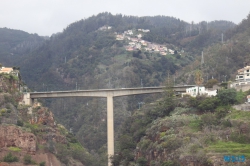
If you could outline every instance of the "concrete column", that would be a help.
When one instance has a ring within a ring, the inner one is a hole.
[[[31,98],[30,97],[30,93],[24,93],[23,96],[23,103],[26,105],[32,105],[33,102]]]
[[[110,158],[110,157],[114,155],[114,125],[113,108],[113,96],[112,94],[108,94],[107,99],[107,144],[108,162],[108,166],[111,166],[112,164]]]

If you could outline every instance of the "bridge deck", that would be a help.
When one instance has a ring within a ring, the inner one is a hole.
[[[39,92],[34,92],[30,93],[30,98],[50,98],[69,97],[85,97],[83,96],[90,97],[107,97],[107,95],[110,95],[114,97],[120,96],[135,95],[140,94],[159,93],[164,91],[165,86],[161,86],[159,87],[150,87],[136,88],[132,88],[112,89],[101,89],[87,90],[83,90],[63,91],[59,91]],[[188,88],[193,87],[193,85],[188,85],[184,86],[176,86],[172,88],[177,92],[185,92],[187,87]]]

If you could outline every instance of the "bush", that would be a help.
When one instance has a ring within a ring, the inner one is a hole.
[[[23,161],[25,165],[32,164],[37,164],[32,160],[30,155],[25,155],[23,159]]]
[[[226,116],[226,114],[227,114],[230,107],[226,106],[221,106],[217,108],[215,112],[217,118],[220,119]]]
[[[23,121],[19,120],[17,120],[17,126],[23,126]]]
[[[139,166],[143,166],[147,165],[147,160],[143,157],[141,157],[137,159],[137,162]]]
[[[219,91],[217,96],[219,99],[221,104],[224,105],[231,105],[236,103],[237,102],[237,98],[235,97],[237,97],[237,93],[235,89],[227,89]]]
[[[230,135],[230,139],[235,142],[243,144],[250,143],[250,139],[245,135],[243,134],[239,134],[235,132]]]
[[[18,157],[12,155],[12,153],[8,153],[5,157],[4,155],[3,161],[6,162],[18,162]]]
[[[8,149],[12,151],[17,152],[21,151],[22,150],[18,147],[9,147]]]
[[[231,122],[227,119],[228,120],[223,120],[222,123],[223,127],[232,127],[232,126]]]
[[[202,128],[202,121],[198,119],[196,120],[190,121],[189,125],[187,125],[195,131],[200,131]]]
[[[208,126],[212,125],[216,125],[220,122],[216,119],[216,116],[215,115],[211,113],[206,113],[208,114],[204,114],[201,116],[201,120],[203,124],[204,125]]]
[[[45,166],[46,163],[45,162],[41,162],[40,164],[39,162],[39,166]]]
[[[198,104],[198,109],[203,112],[204,111],[209,111],[213,112],[216,107],[218,106],[219,102],[218,102],[219,100],[215,97],[210,97],[206,98],[200,102],[199,106]]]

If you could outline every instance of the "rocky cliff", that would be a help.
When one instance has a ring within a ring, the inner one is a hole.
[[[19,102],[22,98],[22,92],[20,92],[22,84],[18,77],[15,77],[10,74],[0,74],[0,166],[12,166],[35,165],[41,165],[39,166],[47,165],[51,166],[70,165],[78,166],[91,165],[92,159],[90,154],[78,143],[73,134],[69,133],[62,125],[56,123],[53,113],[48,108],[44,107],[37,101],[31,106],[23,105]]]

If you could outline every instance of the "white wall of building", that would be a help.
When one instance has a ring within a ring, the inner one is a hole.
[[[212,96],[216,96],[217,94],[217,90],[210,91],[205,89],[205,87],[201,87],[195,86],[196,87],[187,88],[186,90],[186,94],[192,96],[192,97],[196,97],[198,94],[199,93],[199,95],[206,95],[210,97]],[[199,87],[199,91],[198,90]]]

